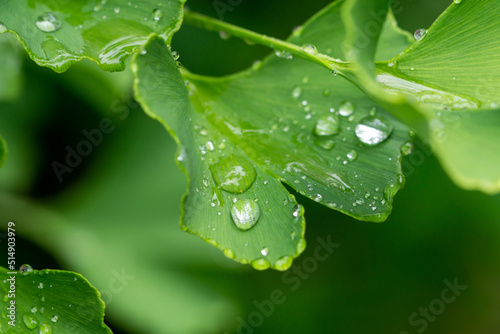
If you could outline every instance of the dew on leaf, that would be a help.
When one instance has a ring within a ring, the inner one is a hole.
[[[347,117],[352,115],[354,111],[354,107],[352,103],[348,101],[346,101],[342,103],[339,109],[339,112],[341,116]]]
[[[340,130],[340,126],[338,117],[334,114],[326,114],[328,115],[324,115],[318,119],[317,123],[316,123],[314,131],[317,136],[330,136],[338,134]]]
[[[302,94],[302,88],[300,86],[296,86],[292,91],[292,97],[296,98],[296,99],[300,98],[300,97]]]
[[[293,214],[292,212],[293,217],[299,217],[303,216],[304,212],[304,209],[302,205],[299,204],[298,203],[294,209]]]
[[[114,11],[116,14],[120,13],[120,7],[116,7],[115,6]]]
[[[463,1],[461,0],[454,0],[452,1],[456,4],[459,4]]]
[[[326,150],[330,150],[334,148],[335,146],[335,141],[334,141],[330,139],[317,138],[314,140],[314,144]]]
[[[219,32],[219,37],[223,40],[227,40],[232,36],[227,32],[222,30],[220,31]]]
[[[240,230],[244,231],[248,230],[254,226],[257,222],[260,216],[260,208],[258,204],[254,201],[246,199],[242,199],[233,204],[231,211],[231,215],[234,223]]]
[[[355,129],[355,133],[358,139],[365,144],[372,146],[384,142],[390,135],[392,133],[393,127],[388,121],[380,117],[369,116],[364,118],[357,124]]]
[[[423,28],[421,29],[417,29],[414,34],[414,37],[416,41],[420,41],[421,40],[425,37],[427,33],[427,29],[423,29]]]
[[[44,32],[54,32],[61,28],[61,22],[54,14],[50,13],[45,13],[37,17],[36,24],[36,25],[38,29]]]
[[[0,22],[0,33],[3,33],[7,32],[8,29],[5,24],[4,24]]]
[[[292,264],[293,260],[292,258],[288,256],[284,256],[276,261],[274,265],[274,268],[280,271],[284,271],[290,268]]]
[[[293,55],[287,51],[275,51],[275,55],[279,58],[290,60],[293,59]]]
[[[297,254],[301,253],[305,250],[306,246],[306,240],[302,238],[298,241],[296,248]]]
[[[325,96],[329,96],[331,93],[330,89],[324,89],[323,94]]]
[[[40,326],[40,328],[39,333],[42,334],[51,334],[53,333],[51,325],[47,324],[44,324]]]
[[[353,161],[357,159],[358,155],[356,151],[354,150],[352,150],[348,152],[347,155],[346,155],[349,161]]]
[[[44,285],[41,281],[38,286],[37,285],[38,289],[43,289],[44,287]]]
[[[233,193],[242,193],[251,187],[256,177],[256,172],[253,166],[245,159],[238,156],[233,155],[222,159],[218,162],[210,166],[210,169],[215,182],[224,190]]]
[[[254,269],[259,270],[265,270],[269,268],[270,267],[270,263],[267,260],[263,259],[259,259],[252,261],[252,263],[251,264]]]
[[[56,315],[54,315],[51,319],[52,322],[56,323],[58,320],[58,316]]]
[[[180,56],[178,52],[177,51],[172,51],[171,53],[173,58],[175,59],[173,60],[178,60]]]
[[[38,327],[38,323],[35,317],[31,314],[25,314],[23,317],[23,321],[27,328],[30,329],[34,329]]]
[[[32,272],[33,270],[33,268],[28,264],[24,264],[20,266],[19,271],[21,274],[25,274],[29,272]]]
[[[163,16],[163,13],[161,9],[157,8],[153,10],[153,18],[155,21],[159,21]]]
[[[224,249],[223,252],[225,256],[231,259],[234,259],[235,257],[234,251],[230,249]]]
[[[269,253],[269,249],[266,247],[261,250],[261,254],[264,256],[267,256]]]
[[[402,147],[401,148],[401,152],[403,156],[405,156],[411,154],[413,150],[413,146],[412,142],[408,141],[409,142],[404,143]]]

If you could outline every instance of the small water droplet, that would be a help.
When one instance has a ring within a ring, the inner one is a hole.
[[[235,257],[234,251],[230,249],[224,249],[223,252],[225,256],[231,259],[234,259]]]
[[[157,8],[153,10],[153,18],[155,21],[159,21],[163,16],[163,13],[161,9]]]
[[[176,62],[176,67],[179,68],[182,66],[181,62],[177,61]]]
[[[307,76],[303,78],[302,81],[305,85],[306,84],[309,82],[309,76],[308,78]]]
[[[228,40],[231,36],[228,32],[221,30],[223,31],[219,31],[219,35],[222,40]]]
[[[54,315],[51,319],[52,322],[56,323],[58,320],[58,316],[56,315]]]
[[[294,218],[302,217],[304,213],[304,209],[302,205],[298,204],[297,204],[292,214]]]
[[[254,269],[259,270],[265,270],[269,268],[270,267],[270,263],[267,260],[263,259],[259,259],[252,261],[251,265],[252,265]]]
[[[205,147],[206,145],[207,150],[210,151],[214,151],[215,149],[215,147],[212,141],[207,141]]]
[[[357,159],[358,155],[356,151],[354,150],[350,150],[352,151],[349,151],[346,155],[349,161],[353,161]]]
[[[42,334],[52,334],[52,329],[51,325],[47,324],[44,324],[40,326],[39,333]]]
[[[292,258],[288,256],[284,256],[276,261],[274,265],[275,270],[284,271],[290,268],[292,264],[293,260]]]
[[[224,190],[233,193],[242,193],[251,187],[256,177],[256,172],[254,168],[247,160],[242,157],[232,155],[222,159],[218,162],[210,166],[210,169],[215,182]]]
[[[302,95],[302,88],[300,86],[296,86],[292,91],[292,96],[297,99]]]
[[[317,48],[312,44],[305,44],[301,46],[301,50],[305,52],[310,54],[314,54],[317,53]]]
[[[314,144],[326,150],[330,150],[334,148],[335,146],[335,141],[331,140],[332,139],[317,138],[314,140]]]
[[[346,101],[342,103],[339,109],[339,112],[341,116],[347,117],[352,115],[354,111],[354,107],[352,103],[348,101]]]
[[[120,14],[120,7],[115,7],[114,10],[114,12],[118,14],[119,12]]]
[[[3,33],[7,32],[8,29],[5,24],[4,24],[0,22],[0,33]]]
[[[322,116],[318,119],[317,123],[316,123],[314,131],[317,136],[330,136],[338,134],[340,130],[340,125],[339,120],[336,114],[334,114],[330,113]]]
[[[314,201],[319,202],[323,201],[322,200],[322,195],[318,194],[316,194],[315,198],[314,196]]]
[[[323,94],[325,96],[330,96],[331,92],[330,89],[324,89]]]
[[[355,129],[355,133],[358,139],[365,144],[370,145],[376,145],[385,141],[390,135],[392,133],[393,127],[388,121],[380,117],[369,116],[362,119],[356,127]]]
[[[146,55],[147,54],[147,50],[143,49],[139,52],[141,56],[142,55]]]
[[[403,156],[405,156],[411,154],[413,150],[413,143],[409,141],[405,143],[404,143],[402,147],[401,148],[401,152]]]
[[[33,268],[28,264],[24,264],[20,266],[19,271],[21,274],[25,274],[29,272],[32,272],[33,270]]]
[[[266,247],[261,250],[261,254],[264,256],[267,256],[269,253],[269,249]]]
[[[422,40],[426,35],[427,33],[427,29],[419,29],[415,31],[414,36],[415,40],[418,41]]]
[[[45,13],[37,17],[36,24],[36,25],[41,31],[46,32],[54,32],[61,28],[61,22],[54,14],[50,13]]]
[[[306,240],[302,238],[298,241],[296,248],[297,254],[301,253],[305,250],[306,246]]]
[[[278,58],[280,58],[289,60],[293,59],[293,56],[290,52],[286,51],[277,51],[276,49],[275,54]]]
[[[260,216],[260,209],[259,204],[253,201],[246,199],[242,199],[233,204],[231,210],[231,214],[233,221],[238,228],[243,231],[249,230],[251,228],[256,224]]]
[[[180,56],[178,52],[176,51],[172,51],[171,53],[174,59],[174,60],[178,60]]]
[[[37,310],[36,306],[35,306],[31,308],[31,311],[34,315],[37,311]]]
[[[456,4],[459,4],[463,1],[461,0],[454,0],[452,1]]]
[[[35,317],[31,314],[25,314],[23,317],[23,321],[27,328],[30,329],[34,329],[38,327],[38,323]]]
[[[41,281],[38,286],[37,285],[38,289],[43,289],[44,287],[44,285]]]

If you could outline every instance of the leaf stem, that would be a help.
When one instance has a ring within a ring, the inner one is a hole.
[[[330,70],[342,75],[344,70],[348,70],[348,63],[342,61],[317,52],[313,49],[300,47],[296,45],[276,38],[256,33],[247,29],[224,22],[198,13],[185,10],[184,17],[184,22],[191,25],[213,31],[224,32],[251,42],[268,47],[280,52],[287,52],[292,55],[312,62],[320,65]]]

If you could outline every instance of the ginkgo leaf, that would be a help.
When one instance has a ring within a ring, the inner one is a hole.
[[[283,182],[311,199],[361,220],[382,221],[389,215],[394,195],[404,182],[400,164],[402,146],[408,149],[411,138],[408,128],[376,105],[353,85],[312,63],[298,59],[288,60],[272,56],[245,72],[225,78],[211,78],[185,73],[183,78],[167,48],[159,38],[152,38],[141,53],[134,57],[133,66],[136,78],[135,87],[136,97],[148,114],[162,123],[180,144],[177,160],[188,175],[190,183],[183,205],[182,225],[184,229],[199,236],[223,250],[228,257],[243,263],[252,263],[256,269],[287,269],[293,260],[304,248],[304,221],[302,209],[284,187]],[[289,39],[297,45],[314,43],[303,47],[340,58],[344,56],[341,45],[345,33],[339,14],[340,3],[335,3],[323,10]]]
[[[500,135],[496,129],[499,125],[500,77],[500,64],[497,55],[500,50],[500,42],[497,37],[500,33],[500,14],[497,9],[498,1],[477,1],[465,0],[458,3],[453,3],[436,21],[429,29],[419,29],[415,34],[416,41],[402,53],[389,60],[377,63],[374,70],[369,61],[375,59],[367,48],[359,51],[365,55],[354,66],[354,79],[370,96],[408,124],[414,127],[423,140],[429,143],[452,179],[459,185],[467,189],[477,189],[489,193],[500,192],[500,160],[495,153],[497,144],[500,140]],[[353,21],[360,25],[374,24],[352,10],[343,14],[346,27],[350,27]],[[358,0],[348,1],[351,7],[363,5],[366,11],[370,11],[375,3]],[[347,44],[355,45],[356,36],[353,32]],[[378,36],[369,36],[373,42]]]
[[[185,0],[143,0],[131,2],[116,0],[49,1],[35,0],[5,0],[0,3],[0,32],[12,31],[16,34],[30,56],[38,65],[50,67],[57,72],[62,72],[68,69],[70,65],[84,58],[91,59],[100,65],[104,70],[113,71],[123,70],[125,66],[125,59],[146,41],[150,33],[158,34],[166,41],[170,40],[173,33],[179,29]]]
[[[0,318],[0,333],[31,333],[35,330],[40,333],[111,333],[111,330],[103,323],[104,313],[104,304],[100,298],[99,292],[82,276],[73,272],[58,270],[34,270],[28,265],[22,265],[17,273],[0,267],[0,289],[2,297],[0,302],[3,312]]]

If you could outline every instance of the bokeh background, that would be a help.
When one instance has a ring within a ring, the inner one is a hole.
[[[500,197],[462,190],[451,182],[427,148],[418,141],[412,155],[405,158],[406,185],[396,196],[392,214],[386,222],[379,224],[360,222],[297,195],[306,210],[308,247],[289,272],[257,271],[229,260],[218,249],[179,229],[179,203],[187,183],[174,163],[175,143],[157,122],[146,116],[132,99],[130,72],[104,74],[94,63],[83,61],[61,75],[39,67],[27,58],[17,42],[4,34],[0,36],[1,61],[5,64],[0,80],[13,76],[19,89],[0,97],[0,132],[9,144],[9,158],[0,172],[0,228],[4,230],[9,219],[15,221],[18,230],[17,263],[30,263],[35,268],[60,268],[81,273],[100,290],[107,305],[106,321],[115,333],[203,334],[220,333],[279,333],[398,334],[419,333],[500,334]],[[194,73],[218,76],[241,70],[267,55],[270,51],[260,46],[250,46],[237,39],[222,40],[217,34],[186,26],[173,39],[173,49],[179,51],[181,63]],[[285,39],[293,29],[330,2],[326,0],[304,1],[242,0],[222,15],[224,20],[269,35]],[[452,0],[401,0],[396,2],[395,9],[400,26],[411,32],[430,25]],[[109,118],[114,127],[81,163],[58,179],[52,165],[54,161],[64,162],[68,146],[74,148],[85,138],[82,131],[97,129],[104,118]],[[214,17],[218,15],[212,1],[190,0],[188,8]],[[318,262],[314,251],[321,243],[319,239],[339,244],[326,259]],[[1,258],[5,264],[5,235],[0,234]],[[454,294],[448,286],[459,284]]]

